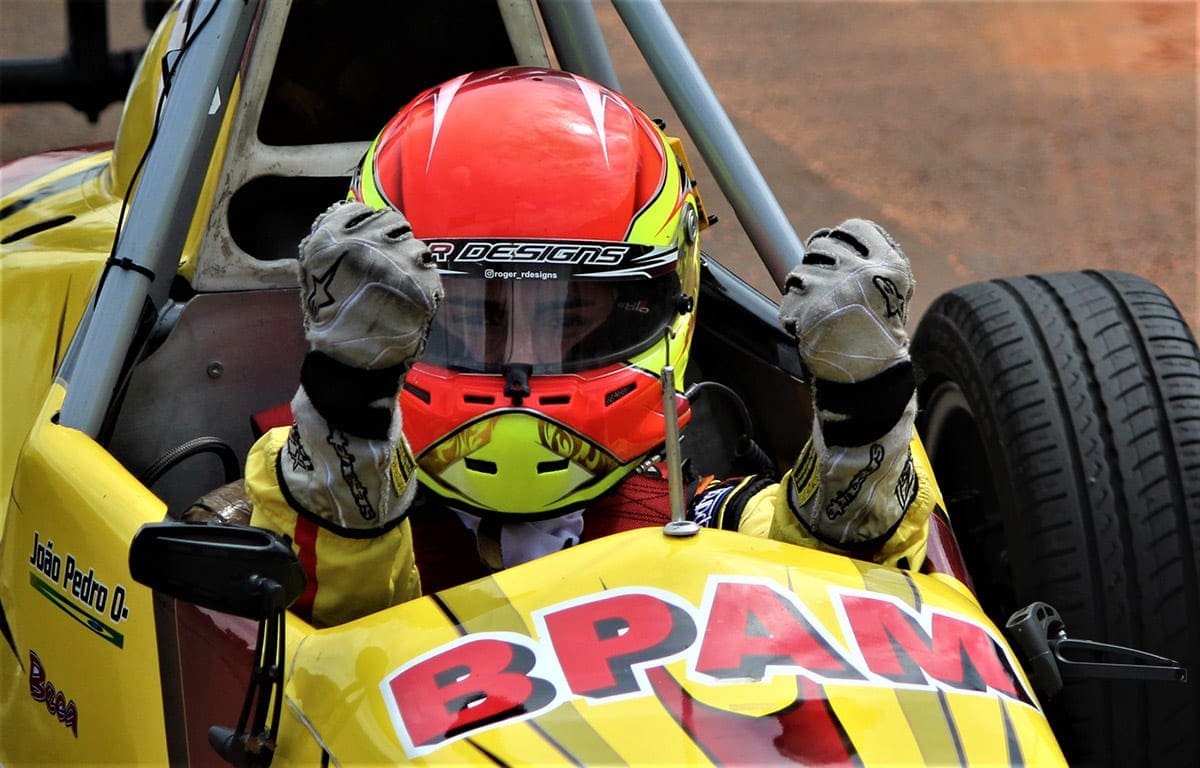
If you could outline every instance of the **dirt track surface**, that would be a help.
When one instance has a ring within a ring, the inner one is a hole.
[[[878,220],[894,234],[912,258],[918,281],[917,314],[939,293],[956,285],[1003,275],[1096,268],[1122,269],[1148,276],[1167,290],[1193,325],[1200,329],[1200,274],[1197,227],[1197,5],[1193,3],[1023,2],[667,2],[667,7],[799,234],[858,215]],[[65,106],[0,106],[0,154],[5,160],[50,148],[112,139],[119,109],[111,106],[96,127]],[[57,54],[65,45],[62,4],[53,0],[0,0],[0,57]],[[722,221],[706,233],[705,247],[770,295],[775,289],[707,174],[700,173],[706,202]],[[610,7],[596,4],[624,90],[654,116],[665,116],[671,129],[680,126],[640,66],[640,60]],[[137,0],[110,0],[110,38],[115,49],[145,41]]]

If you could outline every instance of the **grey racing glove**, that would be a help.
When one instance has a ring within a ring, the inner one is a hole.
[[[904,328],[914,284],[908,260],[895,241],[878,224],[862,219],[850,219],[834,229],[819,229],[809,237],[802,265],[789,274],[779,313],[783,326],[796,337],[800,354],[813,376],[825,381],[854,382],[871,378],[898,363],[908,360],[908,336]]]
[[[357,202],[339,202],[316,217],[310,234],[299,245],[299,272],[306,336],[313,350],[357,369],[374,370],[409,364],[422,352],[430,325],[443,291],[433,256],[423,242],[415,238],[406,217],[393,209],[376,210]]]
[[[914,282],[908,259],[884,229],[871,221],[853,218],[832,229],[819,229],[810,236],[802,264],[789,274],[779,312],[781,323],[796,339],[799,354],[812,375],[815,419],[812,441],[793,468],[789,490],[789,506],[808,531],[824,542],[844,549],[869,548],[885,543],[916,496],[916,482],[909,448],[916,411],[915,385],[905,328]]]
[[[301,511],[311,513],[337,533],[384,532],[403,517],[415,492],[412,454],[402,434],[397,397],[405,373],[422,351],[443,291],[434,259],[423,242],[415,238],[405,217],[394,209],[376,210],[356,202],[340,202],[319,215],[299,248],[299,280],[306,336],[311,348],[301,368],[301,385],[292,401],[294,426],[278,461],[285,488]]]

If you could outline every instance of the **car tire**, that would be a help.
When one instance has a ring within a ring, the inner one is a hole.
[[[1200,675],[1200,361],[1194,336],[1170,299],[1153,283],[1125,273],[1088,271],[995,280],[959,288],[939,297],[924,315],[914,337],[913,356],[919,378],[919,425],[981,604],[1000,627],[1013,611],[1035,600],[1046,601],[1062,614],[1069,636],[1130,646],[1180,661]],[[1071,764],[1137,766],[1200,765],[1200,684],[1090,681],[1070,683],[1046,705],[1049,718]]]

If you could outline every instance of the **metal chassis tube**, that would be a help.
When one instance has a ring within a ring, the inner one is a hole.
[[[226,110],[244,49],[259,6],[258,0],[199,0],[193,17],[198,21],[213,13],[179,60],[164,106],[156,140],[152,145],[111,260],[136,267],[106,266],[102,286],[72,342],[59,377],[69,380],[59,422],[96,438],[120,384],[147,300],[158,310],[166,299],[191,222],[190,216],[163,215],[163,211],[194,211]],[[207,162],[195,164],[195,158],[205,158]]]
[[[660,0],[612,0],[612,3],[725,196],[776,285],[782,290],[788,273],[801,261],[805,250],[802,243]],[[569,56],[558,55],[565,65],[578,73],[606,84],[616,79],[589,0],[539,0],[555,49],[579,47]]]

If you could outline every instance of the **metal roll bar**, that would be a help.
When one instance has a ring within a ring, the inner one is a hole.
[[[144,306],[158,310],[166,298],[187,235],[190,216],[163,216],[161,211],[195,211],[222,121],[230,102],[232,88],[242,57],[229,55],[229,50],[243,51],[259,5],[257,1],[229,2],[198,0],[193,9],[197,27],[180,58],[165,101],[157,139],[153,142],[110,263],[103,274],[104,289],[99,291],[80,331],[76,333],[60,375],[70,380],[59,422],[96,437],[132,363],[128,355],[138,332]]]
[[[805,248],[660,0],[612,0],[613,5],[714,177],[775,283],[782,289],[787,275],[802,259]],[[569,57],[559,57],[566,68],[610,86],[616,79],[589,0],[538,0],[557,52],[562,44],[580,48]]]

